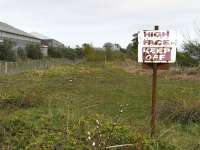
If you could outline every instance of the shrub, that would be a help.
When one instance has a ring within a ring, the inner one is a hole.
[[[200,61],[200,45],[199,41],[188,41],[184,43],[183,47],[186,52],[191,56],[195,58],[196,60]]]
[[[18,116],[20,117],[15,117],[10,119],[3,122],[1,122],[0,135],[1,136],[0,139],[1,139],[0,144],[3,147],[0,147],[1,148],[6,146],[11,147],[11,148],[16,150],[19,149],[26,149],[26,146],[30,144],[33,139],[33,135],[35,135],[39,133],[38,128],[34,127],[36,126],[33,127],[33,123],[32,125],[31,121],[25,120],[26,119],[22,117],[24,116]]]
[[[15,61],[16,59],[16,53],[13,49],[13,42],[7,39],[4,39],[3,45],[0,45],[0,60],[11,61]]]
[[[195,59],[190,56],[189,53],[185,52],[177,52],[177,64],[182,67],[193,67],[198,66],[199,62],[198,64],[198,60]]]
[[[75,50],[69,47],[62,50],[62,52],[64,57],[69,59],[73,60],[77,57],[76,56]]]
[[[95,61],[95,50],[91,45],[87,44],[83,44],[82,48],[83,47],[84,54],[88,62],[89,61]]]
[[[94,60],[92,61],[105,61],[105,51],[99,50],[95,50],[94,55]]]
[[[200,123],[200,101],[191,101],[178,100],[174,101],[170,101],[164,102],[161,106],[159,114],[159,117],[164,120],[174,122],[179,122],[183,124],[199,123]]]
[[[189,68],[185,70],[184,70],[187,74],[188,75],[199,75],[200,77],[200,67],[196,67],[196,69],[194,66],[193,68]]]
[[[104,49],[106,50],[95,48],[88,44],[84,44],[82,49],[87,61],[106,61],[104,60],[108,61],[121,60],[123,59],[123,55],[121,51],[116,51],[118,50],[113,51],[109,45],[108,46],[104,46]]]
[[[138,51],[136,46],[135,48],[135,44],[131,43],[127,46],[126,51],[127,52],[125,52],[128,57],[133,59],[133,60],[137,61],[138,57],[137,59],[138,55]]]
[[[27,57],[33,59],[41,59],[43,57],[40,47],[40,45],[30,44],[26,46]]]
[[[113,124],[109,120],[99,121],[94,118],[83,118],[71,125],[68,133],[66,128],[62,127],[54,126],[51,119],[47,117],[35,117],[34,123],[24,114],[22,114],[18,117],[10,118],[2,123],[1,121],[0,136],[0,144],[5,145],[9,145],[13,147],[13,149],[46,149],[44,148],[53,149],[70,149],[74,150],[81,149],[86,149],[90,150],[95,149],[105,149],[105,146],[109,146],[125,144],[132,144],[126,149],[144,150],[156,149],[161,150],[174,150],[176,147],[167,142],[163,139],[151,139],[147,136],[144,136],[127,126],[119,124],[115,125],[114,131],[113,128]],[[124,147],[117,149],[125,149]],[[64,121],[64,118],[60,119]]]
[[[4,99],[1,99],[0,102],[0,109],[10,109],[25,108],[25,109],[27,108],[36,107],[41,105],[43,101],[42,99],[32,94],[28,95],[26,95],[19,97],[12,97]]]
[[[75,48],[76,57],[79,58],[83,58],[84,57],[84,53],[82,48],[78,47]]]
[[[18,48],[17,53],[18,57],[24,60],[25,58],[26,60],[27,56],[25,49],[21,48]]]
[[[124,54],[120,51],[113,51],[112,58],[113,56],[113,60],[124,60]]]
[[[63,49],[59,48],[49,47],[48,50],[48,56],[55,58],[62,58],[63,57],[62,50]]]
[[[77,58],[82,58],[83,56],[83,52],[81,48],[79,48],[73,49],[69,47],[67,48],[61,48],[49,47],[48,50],[48,54],[50,57],[57,58],[67,58],[73,60]]]

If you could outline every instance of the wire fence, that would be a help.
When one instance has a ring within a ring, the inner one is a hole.
[[[0,75],[8,75],[17,74],[28,71],[42,69],[47,69],[51,67],[56,66],[68,64],[75,64],[80,63],[81,60],[71,60],[64,58],[55,59],[51,58],[52,59],[48,59],[32,60],[21,61],[13,62],[9,62],[1,61],[0,64]]]

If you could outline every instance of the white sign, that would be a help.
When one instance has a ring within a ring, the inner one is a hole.
[[[176,36],[175,32],[169,31],[153,30],[151,31],[140,31],[138,34],[138,43],[139,41],[138,48],[138,62],[141,63],[174,63],[176,60]]]

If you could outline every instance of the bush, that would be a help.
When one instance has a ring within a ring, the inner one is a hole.
[[[91,45],[87,44],[83,44],[82,48],[83,46],[83,51],[87,61],[95,61],[95,50]]]
[[[22,48],[18,48],[17,52],[17,56],[23,60],[27,58],[27,56],[26,51]]]
[[[63,49],[59,48],[49,47],[48,50],[48,56],[55,58],[62,58],[63,57],[62,50]]]
[[[113,51],[112,58],[114,60],[124,60],[124,54],[120,51]]]
[[[30,44],[26,46],[27,57],[33,59],[41,59],[43,56],[42,51],[41,53],[40,45]]]
[[[106,61],[121,60],[123,59],[123,55],[121,51],[116,51],[118,50],[113,51],[109,46],[105,47],[105,50],[100,49],[96,48],[96,49],[90,45],[88,44],[84,44],[82,49],[83,49],[84,56],[85,56],[87,61]]]
[[[92,118],[83,118],[69,127],[69,132],[63,127],[54,126],[52,120],[48,117],[35,117],[34,122],[28,118],[28,116],[24,114],[20,114],[17,118],[17,116],[11,118],[1,123],[0,134],[0,144],[12,146],[13,149],[46,149],[44,148],[53,149],[69,149],[73,150],[82,149],[86,149],[90,150],[95,149],[105,149],[105,146],[109,146],[125,144],[133,144],[126,149],[145,150],[155,149],[162,150],[174,150],[175,146],[167,142],[163,139],[150,139],[147,135],[146,137],[131,129],[130,127],[118,124],[117,124],[113,131],[113,124],[109,120],[105,120],[102,122]],[[63,118],[60,120],[64,120],[67,118]],[[125,147],[117,149],[125,149]],[[64,117],[63,115],[59,117]]]
[[[69,47],[62,50],[62,52],[64,57],[69,59],[74,60],[76,58],[76,54],[75,50]]]
[[[15,61],[16,59],[16,53],[13,49],[13,44],[10,40],[6,39],[5,39],[2,46],[1,44],[0,47],[0,60],[11,61]]]
[[[177,52],[177,64],[182,67],[193,67],[198,66],[199,62],[198,64],[198,60],[195,59],[190,56],[189,53],[185,52]]]
[[[191,56],[195,58],[196,60],[200,61],[200,45],[199,41],[187,41],[189,42],[185,42],[183,46],[184,50]]]
[[[84,57],[84,53],[82,48],[78,47],[75,48],[76,58],[83,58]]]
[[[178,100],[174,101],[168,101],[162,104],[160,109],[159,116],[162,119],[168,121],[175,122],[179,122],[183,124],[200,123],[200,101],[192,101],[188,100],[188,101],[181,100]]]
[[[131,43],[127,46],[127,47],[125,52],[128,57],[133,59],[133,60],[137,61],[138,57],[138,50],[136,46],[135,48],[135,44]]]
[[[73,60],[77,58],[83,58],[83,52],[81,48],[79,48],[73,49],[69,47],[67,48],[57,48],[52,47],[48,48],[48,54],[50,57],[57,58],[67,58]]]
[[[22,97],[15,97],[11,98],[3,99],[0,100],[0,109],[12,109],[23,108],[27,108],[36,107],[42,104],[42,100],[37,98],[38,97],[24,96]]]

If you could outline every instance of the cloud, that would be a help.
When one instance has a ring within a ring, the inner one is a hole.
[[[181,32],[193,27],[194,22],[198,22],[200,19],[199,15],[200,11],[199,7],[200,3],[198,0],[122,0],[50,0],[0,0],[0,15],[1,21],[5,22],[29,32],[35,31],[57,39],[68,44],[81,44],[84,42],[92,42],[98,46],[104,45],[102,44],[108,41],[113,42],[117,42],[124,46],[131,42],[131,37],[133,33],[143,29],[152,29],[154,25],[159,25],[164,29],[172,29]]]

